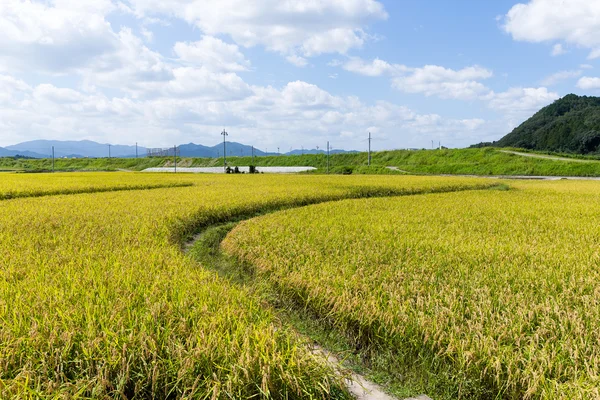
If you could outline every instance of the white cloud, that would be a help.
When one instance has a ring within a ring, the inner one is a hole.
[[[581,64],[580,67],[582,69],[593,69],[593,66],[589,64]]]
[[[595,59],[600,57],[600,48],[596,48],[592,50],[588,56],[588,59]]]
[[[403,65],[395,64],[391,64],[378,58],[375,59],[369,63],[366,62],[362,59],[357,57],[353,57],[344,63],[331,63],[332,66],[341,65],[345,70],[367,76],[396,75],[409,70],[409,68]]]
[[[357,57],[353,57],[344,62],[337,60],[330,61],[329,66],[340,66],[346,70],[367,76],[380,76],[387,75],[392,77],[392,87],[407,93],[421,93],[427,96],[436,96],[447,99],[479,100],[500,114],[504,120],[511,129],[518,123],[529,117],[541,108],[559,97],[557,93],[548,91],[546,87],[534,88],[511,88],[505,92],[495,93],[479,81],[493,77],[492,71],[476,65],[457,70],[450,69],[435,65],[429,65],[419,68],[414,68],[399,64],[392,64],[379,59],[367,62]],[[464,119],[462,129],[474,131],[485,126],[502,134],[497,125],[493,126],[480,119]],[[422,125],[429,127],[435,126],[435,122],[439,116],[435,114],[425,114],[415,118],[410,125],[414,129]],[[581,75],[582,71],[561,71],[545,79],[545,85],[553,84],[563,79],[574,78]],[[453,124],[457,125],[459,120],[454,120]]]
[[[146,83],[165,82],[173,79],[172,66],[158,53],[147,48],[141,39],[133,34],[130,28],[124,28],[117,34],[118,44],[115,50],[98,56],[91,60],[85,68],[81,68],[77,71],[83,76],[83,86],[87,87],[96,86],[101,86],[119,89],[129,92],[139,91]]]
[[[143,26],[140,32],[146,41],[147,42],[151,43],[154,39],[154,35],[153,32],[144,27]]]
[[[364,43],[364,33],[360,30],[345,28],[335,28],[324,32],[315,34],[306,39],[301,46],[301,50],[304,55],[308,57],[319,55],[325,53],[334,53],[336,52],[344,54],[349,50],[353,48],[360,48]]]
[[[216,75],[228,75],[234,82],[225,82],[228,88],[234,87],[236,81],[243,86],[244,95],[234,98],[201,97],[216,89],[205,86],[216,79],[215,75],[201,76],[196,74],[215,74],[209,71],[192,68],[175,68],[174,73],[176,78],[159,88],[162,92],[155,97],[141,98],[127,97],[109,97],[101,93],[88,93],[49,84],[42,84],[34,87],[10,76],[0,75],[0,119],[2,123],[1,146],[31,138],[31,132],[36,132],[36,137],[59,139],[88,139],[116,143],[140,142],[141,145],[162,146],[191,141],[211,144],[218,141],[218,134],[224,123],[236,140],[247,143],[260,143],[264,146],[278,146],[287,142],[294,147],[322,145],[328,137],[336,147],[361,148],[364,133],[368,131],[377,132],[378,138],[385,139],[385,147],[421,147],[431,136],[459,144],[470,144],[464,135],[472,135],[483,123],[478,119],[448,119],[435,114],[419,114],[406,107],[382,101],[368,106],[355,97],[342,97],[333,95],[315,85],[300,81],[291,82],[280,88],[258,86],[250,87],[235,78],[233,73]]]
[[[251,94],[251,89],[239,76],[233,73],[213,73],[212,71],[202,68],[193,68],[186,67],[182,68],[175,68],[173,71],[174,79],[169,81],[165,84],[160,84],[156,85],[158,89],[164,95],[187,96],[199,98],[206,98],[210,100],[227,100],[245,98]]]
[[[498,93],[492,92],[485,97],[490,108],[503,114],[511,127],[513,128],[523,121],[531,116],[541,108],[551,103],[560,97],[556,92],[549,92],[547,88],[543,87],[537,88],[518,88],[511,88],[504,92]]]
[[[9,106],[19,102],[24,98],[22,97],[32,91],[32,89],[26,82],[8,75],[0,74],[0,105],[5,105]]]
[[[551,53],[552,56],[558,56],[567,53],[566,49],[564,48],[562,44],[558,43],[553,46]]]
[[[387,75],[392,77],[392,87],[407,93],[421,93],[427,96],[435,95],[441,98],[466,99],[474,99],[489,92],[488,88],[478,81],[489,78],[494,74],[489,70],[476,65],[457,70],[450,69],[435,65],[428,65],[418,68],[414,68],[399,64],[391,64],[378,58],[368,62],[358,57],[350,57],[346,62],[335,60],[329,63],[330,66],[339,66],[348,71],[372,77]]]
[[[301,81],[295,81],[287,84],[282,91],[281,95],[283,102],[290,107],[307,109],[306,108],[318,107],[321,109],[341,107],[342,103],[341,99],[336,97],[321,89],[318,86]]]
[[[487,93],[489,89],[477,80],[490,78],[493,74],[490,70],[477,66],[467,67],[460,70],[454,70],[434,65],[427,65],[421,68],[412,68],[409,75],[396,77],[392,81],[392,86],[399,90],[410,93],[422,93],[428,96],[435,95],[443,98],[466,99],[473,99],[483,94]]]
[[[587,0],[530,0],[527,4],[519,3],[512,7],[505,16],[504,23],[504,30],[511,35],[515,40],[539,43],[553,41],[561,41],[592,50],[588,58],[595,58],[600,56],[600,2]]]
[[[40,101],[47,101],[47,102],[63,104],[81,102],[84,96],[77,91],[69,88],[58,88],[53,85],[49,84],[39,84],[35,89],[33,93],[34,98]]]
[[[600,89],[600,78],[596,77],[589,77],[585,76],[585,77],[580,78],[577,83],[577,87],[586,90],[593,90]]]
[[[105,20],[104,15],[115,9],[112,3],[107,0],[92,2],[71,2],[64,0],[57,0],[49,4],[31,1],[3,0],[0,4],[0,62],[5,68],[14,70],[33,69],[57,73],[65,73],[76,68],[88,65],[95,57],[115,50],[119,44],[118,38],[112,31],[109,23]]]
[[[138,17],[142,18],[161,14],[172,15],[200,28],[207,36],[227,35],[236,43],[245,47],[260,45],[286,56],[300,55],[306,57],[310,57],[324,53],[344,53],[353,48],[361,47],[369,37],[363,30],[369,22],[384,19],[388,16],[382,4],[375,0],[323,0],[319,1],[239,0],[222,0],[217,4],[204,0],[128,0],[131,7]],[[291,63],[296,59],[290,58]]]
[[[313,84],[299,80],[280,84],[281,76],[274,75],[277,87],[250,85],[237,73],[250,70],[251,65],[244,55],[244,47],[261,46],[279,53],[294,65],[309,66],[310,57],[328,53],[342,54],[343,60],[330,63],[361,75],[389,77],[398,90],[446,98],[477,99],[513,119],[555,95],[544,88],[511,89],[511,94],[490,92],[481,82],[492,76],[492,72],[482,67],[472,66],[456,70],[433,65],[414,68],[377,59],[368,61],[343,55],[374,39],[367,28],[370,22],[388,18],[383,6],[375,0],[258,1],[223,0],[217,4],[203,0],[116,0],[83,1],[63,0],[0,0],[0,69],[4,74],[0,74],[0,146],[37,137],[60,139],[84,139],[158,146],[191,141],[209,144],[218,141],[223,124],[238,141],[276,146],[286,142],[297,147],[320,144],[330,136],[338,147],[361,148],[367,130],[386,140],[385,147],[421,147],[431,139],[459,145],[480,141],[477,135],[490,129],[490,122],[462,115],[456,119],[429,112],[418,112],[405,106],[386,102],[364,103],[355,96],[337,96]],[[155,28],[165,29],[173,18],[182,18],[201,32],[196,38],[179,38],[169,54],[162,54],[153,47],[164,48]],[[121,12],[135,13],[139,18],[132,26],[113,24],[110,15]],[[301,136],[307,143],[297,142]]]
[[[240,51],[237,45],[226,43],[219,39],[211,36],[204,36],[201,40],[192,43],[184,42],[177,42],[174,47],[174,51],[180,60],[197,66],[201,66],[213,70],[236,71],[244,71],[249,68],[250,63]]]
[[[567,70],[565,71],[560,71],[549,76],[543,79],[541,83],[545,86],[551,86],[556,84],[564,80],[575,78],[581,76],[582,72],[581,70]]]
[[[286,57],[286,60],[292,64],[298,67],[304,67],[308,65],[308,61],[303,57],[301,57],[295,54],[293,54]]]

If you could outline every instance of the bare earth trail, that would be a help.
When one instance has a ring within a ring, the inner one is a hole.
[[[596,163],[600,161],[594,160],[588,160],[571,158],[555,156],[527,153],[520,152],[507,150],[497,150],[500,152],[508,154],[512,154],[521,156],[526,157],[545,159],[561,161],[573,162],[586,163]]]
[[[346,385],[349,392],[353,395],[356,400],[401,400],[398,398],[390,395],[385,392],[381,386],[369,380],[365,376],[349,370],[343,364],[343,362],[330,351],[314,343],[311,347],[311,352],[323,359],[323,362],[328,364],[341,376],[346,377]],[[192,236],[189,240],[182,244],[182,251],[185,253],[190,253],[203,234],[208,228],[204,228],[202,231]],[[402,400],[433,400],[425,394],[421,394],[415,397],[405,398]],[[222,256],[220,249],[214,249],[218,252],[212,255],[212,261]],[[234,219],[235,222],[239,222],[245,218]],[[281,211],[279,210],[272,210],[266,213]],[[286,207],[285,209],[296,208],[300,207]],[[219,239],[219,246],[222,239]],[[204,263],[208,262],[205,259]]]
[[[334,354],[318,345],[313,344],[310,349],[312,353],[321,358],[323,362],[328,364],[341,376],[347,376],[346,381],[346,385],[349,392],[353,395],[356,400],[400,400],[388,394],[377,384],[365,378],[364,376],[354,372],[348,373],[348,369],[344,367],[342,361],[337,358]],[[182,249],[184,253],[189,253],[193,247],[203,234],[203,231],[192,237],[190,240],[183,244]],[[432,400],[427,395],[420,395],[413,398],[403,400]]]
[[[346,382],[349,392],[358,400],[396,400],[398,399],[384,392],[380,386],[368,380],[363,376],[353,372],[350,377]],[[343,367],[341,367],[342,363],[331,353],[317,346],[312,349],[313,353],[321,355],[332,367],[342,373]],[[425,395],[420,395],[416,397],[403,400],[431,400],[431,398]]]
[[[393,166],[387,166],[386,168],[393,171],[396,171],[409,174],[411,173],[408,171],[402,170],[397,167]]]

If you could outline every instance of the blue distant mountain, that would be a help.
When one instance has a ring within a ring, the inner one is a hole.
[[[76,157],[80,158],[85,157],[96,158],[109,157],[109,144],[103,144],[88,140],[78,141],[37,140],[33,140],[6,147],[7,150],[18,152],[20,154],[27,151],[39,154],[39,158],[49,158],[52,154],[52,148],[54,145],[54,153],[56,158],[69,157],[69,158]],[[135,157],[136,151],[135,146],[119,145],[114,145],[110,144],[110,157]],[[143,147],[138,147],[138,155],[145,156],[147,150]]]
[[[0,147],[0,157],[8,157],[21,156],[35,158],[44,158],[44,155],[28,151],[14,151],[3,148]]]
[[[0,157],[12,157],[18,155],[37,158],[50,158],[52,154],[52,149],[54,145],[54,154],[57,159],[65,157],[72,158],[97,158],[108,157],[110,147],[110,157],[136,157],[136,146],[103,144],[88,140],[78,141],[34,140],[0,148]],[[214,158],[223,156],[223,142],[211,146],[207,146],[191,143],[179,145],[179,156],[184,157],[203,157]],[[226,157],[237,156],[274,156],[279,154],[275,152],[266,152],[245,144],[234,142],[226,142]],[[325,154],[324,150],[319,149],[303,150],[296,149],[281,155]],[[145,157],[148,148],[139,146],[137,152],[139,157]],[[343,153],[351,153],[357,151],[346,151],[337,149],[330,151],[330,154]]]
[[[223,144],[222,142],[211,147],[191,143],[179,146],[180,156],[183,157],[205,157],[214,158],[223,156]],[[226,156],[251,156],[253,151],[251,146],[235,142],[226,142]],[[266,153],[258,149],[254,148],[254,156],[277,155],[277,153]]]

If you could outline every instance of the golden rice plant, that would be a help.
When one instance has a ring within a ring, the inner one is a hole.
[[[447,397],[459,398],[600,399],[600,247],[600,184],[596,182],[560,182],[511,182],[516,189],[507,191],[475,191],[375,199],[348,200],[285,211],[243,222],[222,242],[226,251],[249,262],[284,295],[311,309],[354,338],[359,346],[378,352],[391,352],[395,356],[388,366],[406,378],[423,366],[430,368],[429,381],[422,387],[433,390],[441,380],[452,388]]]
[[[1,173],[0,178],[0,200],[16,198],[64,194],[90,193],[121,190],[131,190],[152,189],[164,187],[175,187],[192,186],[194,177],[187,174],[164,174],[130,173],[84,172],[86,173],[30,173],[26,174],[20,173]]]
[[[347,397],[339,377],[313,355],[289,327],[282,325],[260,299],[220,278],[182,253],[181,242],[205,225],[271,208],[299,205],[358,196],[447,190],[490,185],[479,180],[405,177],[244,176],[188,176],[184,178],[195,186],[158,189],[22,198],[0,201],[0,398],[312,398]],[[109,187],[140,182],[140,176],[127,174],[10,175],[13,187],[47,191],[63,187],[85,187],[89,184]],[[177,178],[149,176],[145,183],[160,184]],[[7,188],[10,184],[3,180],[0,187]]]

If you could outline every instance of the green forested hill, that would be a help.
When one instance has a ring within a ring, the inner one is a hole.
[[[600,97],[580,96],[570,94],[543,108],[503,138],[491,145],[495,147],[513,147],[544,151],[565,152],[585,154],[590,153],[600,153]]]

